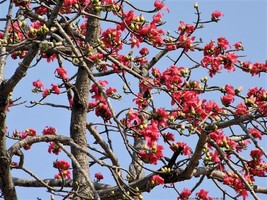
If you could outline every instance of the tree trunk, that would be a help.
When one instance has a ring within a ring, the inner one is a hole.
[[[88,100],[90,85],[91,81],[88,76],[88,70],[85,69],[82,65],[78,70],[75,86],[78,93],[74,95],[74,99],[71,116],[70,134],[72,139],[83,148],[86,150],[87,148],[86,126],[87,118],[87,114]],[[92,198],[92,192],[90,186],[87,184],[86,179],[79,169],[73,164],[73,176],[74,184],[73,189],[80,195],[88,198]],[[89,45],[94,46],[96,43],[99,35],[100,27],[100,21],[92,17],[88,17],[86,41]],[[80,165],[81,169],[87,174],[87,179],[90,179],[89,170],[89,163],[87,155],[72,147],[71,151],[74,156],[77,160]],[[86,62],[87,66],[90,72],[95,64],[91,62]],[[76,195],[74,199],[83,199],[77,196]],[[98,13],[91,13],[96,15]]]
[[[6,122],[5,124],[6,118],[6,111],[8,100],[8,96],[7,98],[4,94],[3,96],[0,95],[0,146],[0,186],[1,192],[5,200],[17,200],[17,198],[15,188],[12,180],[10,164],[11,164],[11,159],[7,153],[6,142]]]

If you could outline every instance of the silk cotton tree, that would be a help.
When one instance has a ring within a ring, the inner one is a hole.
[[[244,61],[242,57],[243,46],[241,41],[231,45],[225,37],[214,38],[207,45],[195,34],[206,26],[214,26],[224,14],[215,10],[208,19],[202,19],[198,4],[194,4],[196,20],[190,24],[180,21],[173,31],[165,31],[163,13],[168,14],[169,8],[160,1],[155,1],[147,11],[139,8],[132,2],[121,0],[91,0],[83,1],[75,0],[41,1],[16,0],[2,3],[6,5],[6,18],[1,19],[0,46],[1,51],[0,64],[0,178],[1,196],[7,200],[19,199],[16,187],[33,187],[45,188],[51,195],[51,199],[143,199],[143,193],[150,192],[158,185],[165,185],[165,189],[173,189],[177,194],[177,199],[186,199],[196,197],[200,199],[212,199],[204,184],[204,178],[211,179],[221,196],[228,199],[247,198],[259,199],[258,194],[267,194],[267,188],[261,186],[258,181],[264,178],[267,172],[266,153],[263,143],[267,130],[266,126],[267,108],[267,92],[265,88],[255,86],[244,91],[231,85],[213,85],[211,80],[215,80],[220,72],[248,74],[262,78],[267,70],[267,63]],[[23,130],[10,130],[11,123],[6,119],[14,110],[25,106],[29,109],[38,112],[38,107],[46,107],[45,115],[54,115],[58,112],[69,113],[70,119],[63,125],[69,127],[69,133],[59,133],[60,125],[52,126],[48,124],[41,129],[33,124]],[[27,154],[43,143],[47,143],[46,150],[37,153],[51,156],[51,162],[46,170],[51,172],[51,176],[43,179],[41,170],[32,172],[27,166]],[[28,97],[17,97],[16,90],[23,80],[29,80],[33,86],[23,89],[35,94]],[[33,69],[37,75],[42,65],[49,65],[41,76],[28,76]],[[179,183],[190,180],[196,185],[191,188],[185,188]],[[17,174],[27,174],[31,179],[13,176]],[[182,58],[187,58],[190,62],[183,63]],[[199,70],[204,76],[198,78]],[[168,67],[163,62],[171,63]],[[53,154],[59,157],[54,160]]]

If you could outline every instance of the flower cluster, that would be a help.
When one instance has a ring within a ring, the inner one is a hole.
[[[260,75],[260,73],[265,72],[266,74],[267,70],[267,60],[265,63],[255,62],[256,63],[246,62],[241,62],[241,66],[240,66],[243,71],[246,72],[250,73],[252,76],[256,75]]]
[[[227,39],[223,37],[221,37],[217,39],[217,44],[213,41],[204,46],[204,57],[201,61],[202,66],[209,69],[209,73],[210,77],[214,77],[213,76],[224,68],[228,70],[229,71],[234,71],[235,69],[234,65],[236,64],[238,60],[237,59],[238,57],[234,52],[230,51],[225,51],[230,47],[229,43]]]
[[[267,163],[263,161],[262,155],[263,157],[263,153],[262,151],[258,149],[253,149],[255,150],[251,150],[250,157],[251,155],[252,160],[248,162],[248,165],[250,174],[254,176],[265,177],[267,173]]]
[[[260,88],[255,87],[250,89],[247,95],[247,98],[245,99],[245,103],[248,108],[257,107],[259,111],[263,116],[267,116],[267,91],[265,89],[261,88]]]
[[[60,94],[60,89],[58,85],[53,83],[51,85],[51,89],[45,88],[47,89],[44,89],[44,85],[40,80],[35,80],[37,81],[33,81],[32,85],[35,87],[32,90],[33,93],[37,93],[42,92],[42,94],[43,98],[44,98],[51,94],[51,93],[58,94],[56,95]]]
[[[245,199],[248,197],[248,192],[243,182],[235,173],[230,173],[230,172],[226,175],[224,176],[223,183],[232,187],[233,187],[236,192]],[[254,182],[254,178],[249,175],[243,175],[244,179],[246,180],[248,184],[252,186]]]
[[[110,28],[107,29],[107,30],[102,33],[102,38],[101,42],[103,42],[105,46],[105,48],[115,49],[117,51],[121,49],[122,49],[122,44],[123,44],[121,40],[121,31],[116,29]]]

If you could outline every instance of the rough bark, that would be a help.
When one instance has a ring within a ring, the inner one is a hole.
[[[12,179],[10,166],[11,160],[7,152],[6,141],[6,109],[8,105],[8,103],[9,93],[5,93],[4,90],[4,71],[6,63],[7,56],[6,55],[6,47],[2,46],[0,49],[0,189],[3,196],[6,200],[16,200],[17,198],[16,192],[15,189]],[[8,19],[6,23],[6,28],[10,25],[12,13],[12,3],[10,3],[10,4],[7,15],[7,16],[11,17]],[[4,34],[4,39],[6,39],[8,35],[8,31],[6,30]]]
[[[4,95],[0,97],[0,188],[4,197],[4,199],[9,200],[15,200],[18,198],[17,197],[14,185],[12,179],[10,165],[11,161],[11,157],[9,156],[7,152],[6,141],[6,110],[8,102],[8,96]]]
[[[86,131],[88,99],[90,86],[91,82],[87,74],[90,73],[94,65],[94,63],[88,61],[85,66],[80,66],[78,70],[76,81],[75,85],[77,92],[74,96],[74,101],[71,114],[70,134],[75,143],[79,144],[82,148],[87,149],[87,142]],[[87,155],[79,150],[72,148],[71,151],[73,155],[76,159],[80,165],[81,169],[88,173],[86,178],[77,167],[77,166],[73,164],[73,177],[74,183],[73,189],[79,194],[74,199],[81,199],[79,195],[86,197],[90,198],[90,196],[93,196],[90,186],[87,183],[86,179],[90,180],[89,169],[89,161]],[[89,45],[93,46],[96,44],[99,33],[100,28],[100,24],[99,20],[92,17],[88,17],[86,41]],[[91,14],[97,14],[96,12]]]

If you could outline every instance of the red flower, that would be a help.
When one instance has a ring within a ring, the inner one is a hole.
[[[175,141],[175,138],[173,134],[168,132],[167,133],[163,133],[164,142],[165,141]]]
[[[57,155],[61,152],[61,148],[54,142],[50,142],[50,144],[48,150],[48,151],[50,154],[53,153],[56,155]]]
[[[211,20],[216,22],[220,20],[218,19],[222,16],[224,16],[224,14],[222,12],[218,11],[214,11],[211,15]]]
[[[183,155],[187,155],[189,158],[192,153],[192,149],[184,142],[178,142],[176,143],[172,143],[172,146],[169,148],[173,151],[177,151],[176,150],[181,147],[183,148],[182,153]]]
[[[195,37],[193,36],[194,37],[190,37],[183,35],[181,35],[178,40],[179,40],[180,44],[185,50],[185,52],[188,52],[188,50],[194,51],[193,40],[194,42]]]
[[[169,116],[165,109],[161,108],[155,110],[153,118],[157,121],[159,126],[166,127],[167,127],[168,116]]]
[[[40,15],[42,15],[46,14],[48,9],[46,7],[42,6],[34,8],[35,12],[36,13]]]
[[[152,23],[157,23],[161,22],[163,15],[162,13],[157,13],[157,14],[153,16],[153,20]]]
[[[134,111],[133,108],[130,108],[129,112],[127,114],[127,125],[131,127],[132,126],[140,125],[141,122],[140,115],[139,113]],[[133,124],[129,124],[132,122],[133,120]]]
[[[257,149],[253,149],[255,150],[251,150],[250,156],[252,157],[254,161],[259,161],[263,158],[261,158],[263,154],[261,150]]]
[[[164,184],[164,180],[161,176],[157,175],[153,175],[151,179],[151,184],[154,185]]]
[[[62,79],[67,81],[69,78],[68,78],[66,69],[62,68],[56,68],[56,71],[59,77]]]
[[[195,28],[195,26],[190,24],[186,24],[182,21],[180,21],[180,25],[178,29],[179,32],[180,30],[180,34],[185,34],[183,33],[192,34]]]
[[[42,131],[43,135],[56,135],[57,131],[56,128],[51,127],[47,126],[46,126],[43,131],[43,133]]]
[[[121,40],[121,31],[114,28],[109,28],[103,32],[102,35],[102,40],[106,48],[114,49],[115,47],[115,50],[119,50],[122,49],[122,44],[123,44]]]
[[[231,95],[235,95],[235,91],[233,87],[233,86],[227,84],[226,86],[225,84],[225,89],[226,93]]]
[[[155,1],[154,3],[154,7],[158,10],[161,10],[163,7],[168,13],[169,11],[168,7],[167,7],[162,3],[164,2],[159,1]]]
[[[229,47],[229,43],[227,39],[223,37],[221,37],[217,39],[217,42],[218,46],[224,50],[225,50]]]
[[[237,116],[249,115],[248,114],[248,110],[247,106],[243,103],[239,103],[237,106],[237,108],[235,114]]]
[[[178,196],[177,200],[185,200],[189,199],[189,197],[191,194],[191,190],[189,189],[184,188],[182,192],[181,191],[179,198]]]
[[[34,87],[39,88],[37,89],[41,89],[44,88],[44,84],[39,80],[37,80],[32,83]]]
[[[117,90],[115,88],[111,87],[110,87],[106,90],[106,94],[109,96],[111,96],[117,92]]]
[[[156,78],[161,78],[161,76],[162,76],[160,71],[158,71],[160,70],[156,68],[152,68],[152,75]]]
[[[262,138],[262,133],[256,128],[248,128],[248,130],[253,137],[258,138],[261,140]]]
[[[145,48],[143,48],[138,52],[143,56],[144,56],[148,54],[149,54],[149,50],[148,49],[144,47]]]
[[[25,131],[27,134],[27,136],[36,136],[36,130],[31,128],[27,129]]]
[[[243,50],[243,47],[242,42],[238,41],[240,42],[236,42],[236,43],[232,45],[234,46],[236,50]]]
[[[105,122],[109,121],[112,116],[112,114],[107,103],[101,103],[99,104],[98,104],[95,110],[96,116],[98,116],[102,117]]]
[[[49,89],[45,89],[42,94],[43,98],[47,97],[50,93],[50,90]]]
[[[228,70],[229,71],[235,71],[235,69],[234,65],[237,61],[237,57],[238,58],[236,54],[233,52],[229,52],[226,54],[227,55],[223,57],[224,68]]]
[[[56,160],[53,164],[54,167],[60,170],[68,170],[70,167],[70,163],[64,160]]]
[[[52,88],[52,91],[56,92],[54,93],[56,94],[60,94],[60,90],[57,84],[51,84]]]
[[[26,7],[29,8],[31,1],[29,0],[14,0],[15,6],[20,7],[18,6],[22,7]]]
[[[234,96],[230,94],[228,94],[224,95],[221,99],[221,100],[223,104],[223,105],[228,106],[233,102],[234,102]]]
[[[95,178],[97,179],[97,183],[98,182],[103,179],[104,179],[103,175],[100,173],[95,173]]]
[[[25,132],[18,132],[16,129],[16,132],[15,130],[13,134],[14,136],[20,138],[18,139],[23,139],[27,137],[37,136],[36,135],[36,130],[31,128],[27,129],[26,128]],[[30,149],[32,145],[31,144],[27,144],[29,145],[25,145],[23,148],[26,150],[29,150]]]
[[[60,172],[55,175],[54,178],[56,179],[60,179],[64,178],[69,179],[71,178],[71,174],[69,170],[60,170]]]
[[[200,191],[196,193],[196,196],[201,199],[204,200],[212,200],[212,198],[208,196],[208,191],[207,191],[203,189],[200,190]]]
[[[160,134],[158,127],[158,122],[154,120],[151,120],[151,124],[150,124],[145,128],[141,130],[140,131],[140,132],[144,137],[147,142],[149,147],[153,147],[151,146],[155,143],[153,142],[157,142],[158,138],[159,138]]]
[[[147,106],[148,103],[146,98],[143,98],[143,95],[140,93],[138,93],[138,96],[132,100],[139,106],[137,107],[141,108]]]
[[[163,157],[163,151],[162,153],[163,147],[164,146],[159,145],[158,146],[155,142],[151,148],[147,147],[145,150],[141,150],[139,151],[139,155],[145,163],[155,164],[156,165],[158,160]]]

